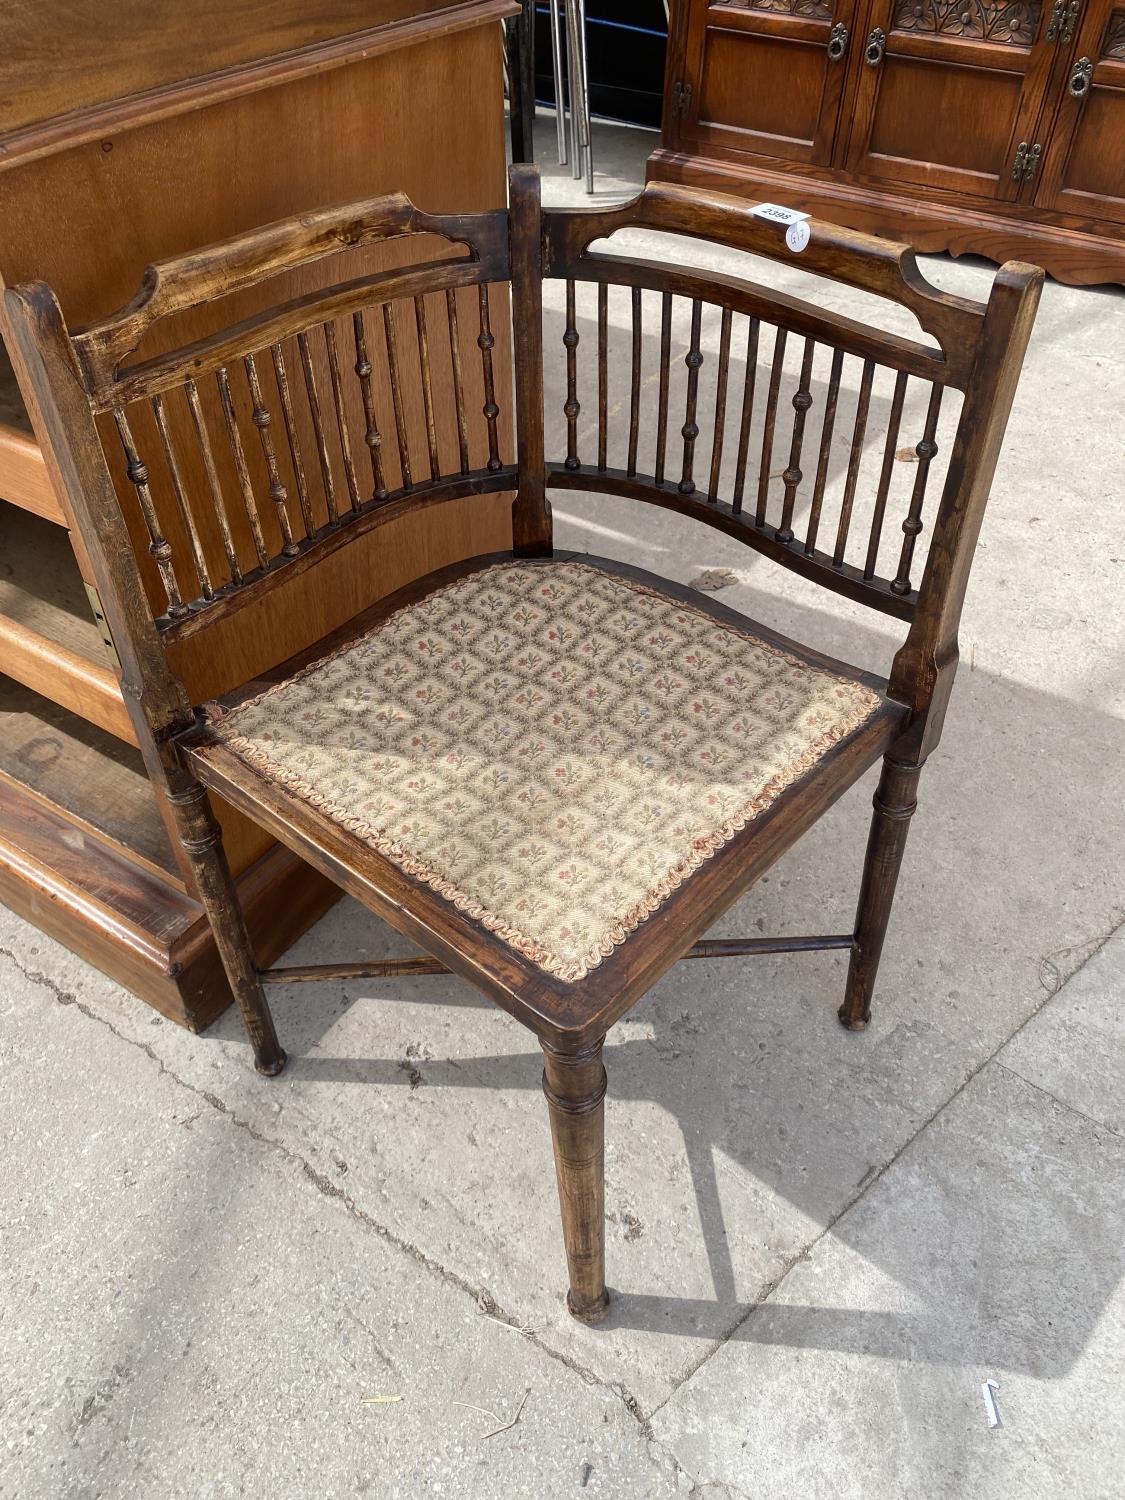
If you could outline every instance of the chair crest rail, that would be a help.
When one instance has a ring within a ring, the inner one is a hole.
[[[502,279],[508,274],[507,215],[503,210],[461,215],[431,215],[416,208],[405,194],[395,193],[282,220],[188,254],[148,265],[140,289],[127,305],[111,315],[71,334],[81,362],[96,387],[105,381],[155,322],[217,297],[227,297],[296,268],[310,265],[330,255],[408,236],[433,235],[467,247],[468,258],[486,269],[480,279]]]
[[[625,229],[648,229],[711,241],[772,259],[791,262],[795,259],[785,244],[784,227],[753,214],[751,205],[729,195],[659,183],[649,185],[635,198],[610,210],[553,210],[543,213],[543,270],[548,277],[574,277],[592,242]],[[902,304],[914,314],[922,328],[936,339],[952,365],[962,344],[975,342],[985,315],[982,304],[938,290],[924,278],[911,247],[820,220],[809,219],[810,240],[800,256],[800,268]]]

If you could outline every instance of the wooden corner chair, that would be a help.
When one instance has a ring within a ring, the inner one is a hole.
[[[851,952],[841,1023],[864,1028],[921,767],[938,739],[957,664],[957,624],[982,516],[1040,291],[1041,271],[1005,264],[984,306],[933,289],[906,248],[814,221],[800,267],[907,308],[928,337],[910,340],[736,278],[589,248],[622,228],[641,227],[789,260],[783,230],[732,198],[659,186],[610,211],[541,211],[535,170],[512,168],[510,211],[432,217],[397,195],[285,221],[148,269],[139,295],[116,315],[72,334],[46,284],[7,291],[7,314],[50,436],[49,461],[77,519],[121,664],[122,684],[150,773],[166,794],[262,1074],[284,1068],[264,986],[297,980],[454,971],[534,1030],[542,1046],[574,1316],[593,1323],[605,1314],[602,1043],[609,1028],[680,958],[832,948]],[[604,492],[670,508],[723,531],[804,578],[902,622],[906,635],[885,679],[817,654],[699,594],[628,566],[553,551],[548,488]],[[254,629],[254,605],[407,510],[487,492],[515,491],[513,553],[476,558],[413,583],[303,654],[215,702],[194,704],[175,671],[177,643],[209,629]],[[215,791],[429,953],[428,959],[260,970],[251,949],[208,796]],[[883,757],[854,930],[844,935],[715,941],[703,934],[877,758]],[[404,236],[440,236],[462,253],[357,277],[259,309],[202,341],[145,359],[134,352],[157,322],[356,246]],[[543,294],[546,279],[565,281],[565,454],[545,460]],[[594,297],[597,460],[580,457],[580,372],[578,294]],[[511,297],[516,455],[507,452],[500,406],[511,388],[508,368],[494,368],[494,321]],[[831,497],[847,358],[860,369],[847,461]],[[644,295],[661,308],[654,404],[642,380]],[[616,358],[608,316],[610,289],[627,288],[631,354]],[[912,396],[920,400],[904,513],[895,462]],[[715,381],[709,467],[698,473],[700,384]],[[434,412],[430,362],[449,361],[457,409]],[[625,463],[612,466],[608,436],[615,410],[629,411]],[[943,395],[962,400],[948,453],[937,442]],[[413,382],[425,423],[407,421],[404,394]],[[630,383],[619,409],[610,389],[624,365]],[[889,404],[871,398],[878,377],[894,382]],[[731,346],[746,333],[741,385]],[[127,516],[113,474],[136,494]],[[877,482],[862,479],[866,451],[875,454]],[[819,422],[816,465],[801,456]],[[932,503],[926,489],[944,463],[944,485]],[[718,320],[717,359],[702,335]],[[142,522],[151,562],[132,542]]]

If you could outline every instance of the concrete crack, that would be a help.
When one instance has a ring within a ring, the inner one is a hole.
[[[7,958],[25,979],[48,990],[58,1004],[77,1009],[85,1017],[108,1030],[115,1038],[147,1055],[161,1073],[199,1099],[262,1146],[274,1151],[301,1169],[302,1176],[323,1196],[338,1201],[355,1220],[446,1284],[470,1296],[481,1312],[520,1331],[524,1338],[551,1359],[573,1372],[586,1384],[602,1388],[618,1399],[640,1426],[646,1437],[651,1435],[637,1400],[620,1382],[607,1382],[568,1353],[555,1349],[534,1330],[527,1329],[520,1319],[500,1306],[486,1287],[478,1286],[430,1257],[419,1247],[373,1217],[355,1199],[299,1153],[240,1116],[218,1096],[191,1083],[176,1074],[148,1044],[130,1036],[41,971],[28,968],[10,948],[0,947],[0,957]]]
[[[796,1265],[810,1256],[817,1246],[846,1214],[867,1194],[936,1120],[968,1087],[981,1072],[998,1058],[1000,1052],[1053,1000],[1065,989],[1108,942],[1125,928],[1125,920],[1119,920],[1103,934],[1058,952],[1070,952],[1082,947],[1088,950],[1079,964],[1069,972],[1058,986],[1048,991],[1014,1031],[997,1045],[932,1112],[881,1167],[869,1170],[854,1193],[824,1227],[799,1251],[786,1259],[776,1276],[765,1285],[747,1312],[720,1337],[713,1341],[702,1355],[675,1382],[664,1398],[649,1415],[650,1422],[685,1383],[732,1338],[745,1328],[753,1317],[780,1287]],[[1071,1107],[1057,1100],[1065,1109]]]
[[[1118,1137],[1122,1137],[1122,1132],[1114,1126],[1086,1113],[1065,1100],[1061,1099],[1049,1089],[1029,1079],[1016,1069],[997,1058],[996,1066],[1022,1085],[1051,1100],[1054,1105],[1082,1120],[1096,1129]]]

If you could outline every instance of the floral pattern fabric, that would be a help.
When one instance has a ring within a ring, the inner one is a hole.
[[[216,720],[215,730],[243,760],[283,783],[554,976],[577,982],[602,961],[691,874],[881,705],[880,696],[862,683],[821,670],[688,604],[583,561],[493,563],[399,610],[355,642]]]

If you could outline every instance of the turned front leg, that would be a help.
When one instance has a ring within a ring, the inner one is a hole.
[[[581,1050],[566,1053],[543,1042],[544,1061],[543,1086],[549,1108],[557,1180],[570,1283],[567,1299],[568,1310],[579,1320],[591,1324],[603,1319],[608,1305],[604,1265],[605,1235],[604,1196],[604,1103],[606,1075],[602,1060],[603,1037]]]
[[[282,1071],[288,1058],[278,1042],[273,1020],[255,962],[236,887],[223,847],[221,829],[213,813],[206,790],[199,782],[185,778],[183,787],[168,796],[182,846],[188,858],[200,900],[210,923],[215,943],[252,1047],[256,1071],[265,1076],[276,1076]]]
[[[870,1018],[871,1000],[908,833],[909,822],[917,806],[916,793],[922,764],[886,756],[873,802],[874,810],[867,848],[845,999],[838,1013],[841,1023],[850,1030],[864,1030]]]

